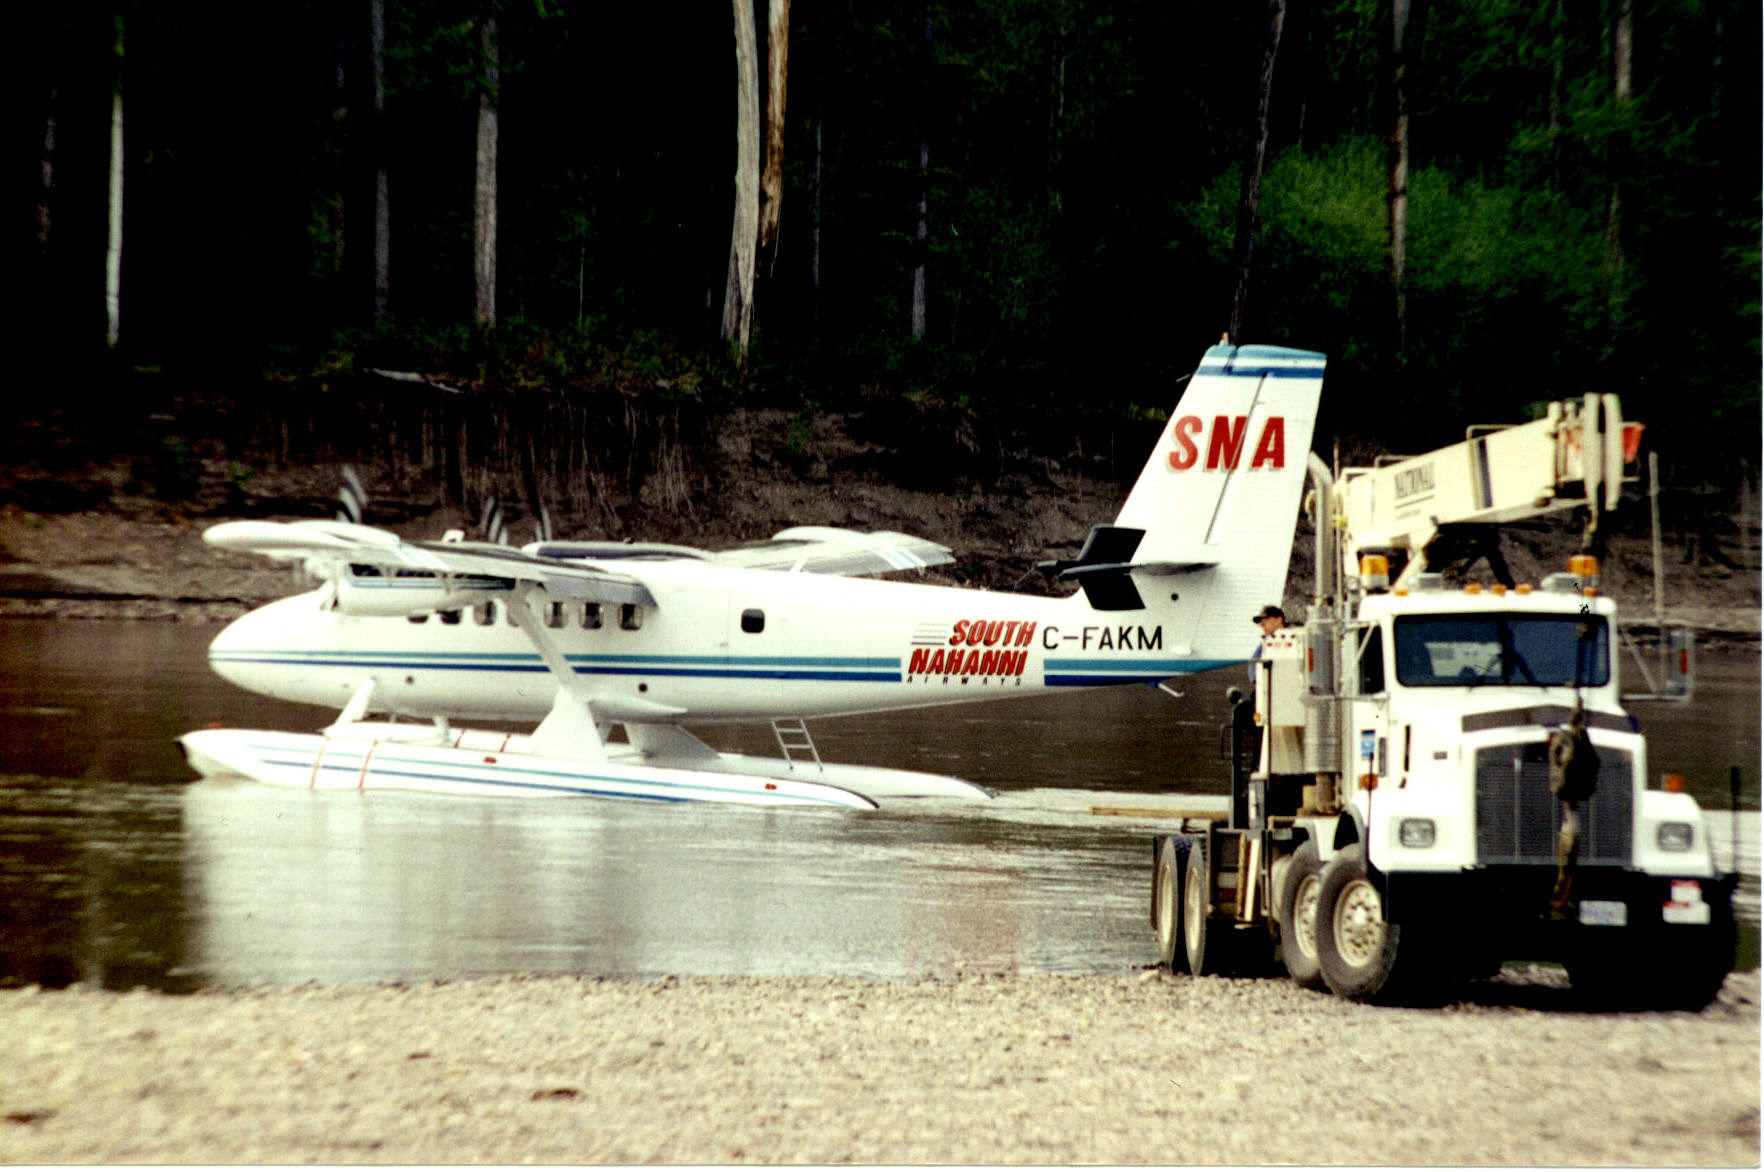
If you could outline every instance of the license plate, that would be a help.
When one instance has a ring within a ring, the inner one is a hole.
[[[1625,926],[1627,922],[1627,905],[1621,901],[1595,900],[1583,900],[1579,906],[1579,918],[1581,923],[1586,925],[1620,927]]]

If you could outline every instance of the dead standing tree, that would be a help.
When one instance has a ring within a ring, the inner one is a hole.
[[[758,246],[768,254],[768,271],[775,260],[780,224],[784,172],[783,168],[790,0],[768,0],[767,69],[764,161],[761,179],[761,195]]]
[[[1390,272],[1393,299],[1394,357],[1401,364],[1406,347],[1406,262],[1409,167],[1409,114],[1406,89],[1406,37],[1410,11],[1410,0],[1391,0],[1388,57],[1392,95],[1392,128],[1389,140],[1389,174],[1388,207]]]
[[[759,231],[760,157],[757,46],[753,0],[733,0],[737,83],[736,166],[734,180],[734,216],[721,333],[739,366],[745,368],[753,319],[753,290]]]
[[[500,75],[495,16],[493,11],[486,11],[480,21],[480,64],[476,150],[473,259],[475,320],[481,328],[492,328],[496,320],[496,254],[498,111]]]
[[[1247,301],[1258,213],[1260,187],[1266,159],[1268,139],[1268,121],[1273,75],[1285,17],[1285,0],[1270,0],[1258,90],[1257,113],[1243,179],[1236,233],[1237,273],[1227,331],[1228,338],[1234,345],[1238,342],[1243,325]]]

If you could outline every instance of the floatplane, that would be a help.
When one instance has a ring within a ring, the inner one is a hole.
[[[451,532],[441,541],[410,540],[351,520],[228,521],[204,532],[209,545],[302,563],[322,584],[250,612],[222,630],[208,650],[213,670],[241,688],[342,711],[316,734],[208,728],[179,738],[196,770],[312,789],[408,789],[468,794],[559,795],[867,808],[902,797],[988,798],[991,791],[955,777],[822,761],[804,720],[1170,679],[1248,659],[1260,635],[1250,616],[1282,594],[1325,365],[1323,355],[1281,347],[1217,345],[1206,352],[1114,523],[1093,527],[1076,559],[1044,563],[1041,569],[1079,589],[1063,598],[975,590],[868,576],[951,562],[947,547],[901,534],[809,527],[787,529],[764,541],[716,552],[674,545],[540,540],[517,549]],[[732,722],[770,723],[781,750],[777,758],[717,752],[686,726]],[[538,723],[524,735],[454,724],[472,719]]]

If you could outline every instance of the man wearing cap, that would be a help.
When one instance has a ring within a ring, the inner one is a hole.
[[[1263,639],[1284,627],[1285,617],[1282,609],[1274,605],[1266,605],[1252,619],[1262,629]],[[1259,640],[1257,646],[1251,657],[1249,667],[1250,682],[1254,685],[1258,663],[1262,656],[1263,643]]]

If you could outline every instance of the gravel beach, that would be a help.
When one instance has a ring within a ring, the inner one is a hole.
[[[29,989],[0,992],[0,1160],[12,1163],[1065,1163],[1757,1166],[1760,1157],[1758,973],[1737,974],[1704,1013],[1600,1014],[1576,1012],[1546,969],[1538,982],[1477,984],[1466,1000],[1431,1009],[1368,1008],[1301,991],[1282,980],[1010,976],[898,983],[785,979],[501,979],[420,986],[205,992],[189,996]]]

